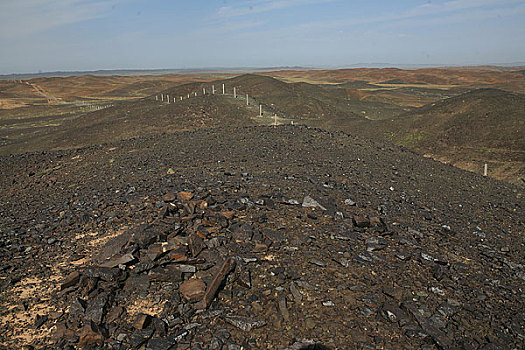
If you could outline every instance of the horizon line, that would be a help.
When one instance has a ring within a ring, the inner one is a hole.
[[[406,63],[383,63],[379,62],[365,63],[359,63],[336,66],[299,66],[295,65],[291,66],[249,66],[227,67],[199,67],[177,68],[114,68],[86,70],[61,70],[49,71],[27,72],[22,72],[0,73],[0,78],[2,80],[24,76],[33,76],[59,74],[62,75],[80,75],[101,74],[113,72],[127,72],[131,73],[136,72],[185,72],[197,71],[201,72],[220,71],[253,70],[284,70],[289,69],[328,70],[351,69],[369,68],[386,69],[390,68],[405,69],[438,68],[463,67],[487,67],[518,68],[525,67],[525,61],[517,61],[519,62],[499,63],[473,64],[420,64],[416,63],[412,64]]]

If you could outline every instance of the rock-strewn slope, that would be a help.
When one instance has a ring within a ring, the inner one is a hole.
[[[422,158],[409,151],[343,134],[298,127],[249,127],[198,131],[140,138],[77,150],[2,157],[0,208],[1,344],[10,349],[27,344],[48,348],[253,349],[315,348],[313,344],[339,349],[416,348],[515,349],[524,348],[524,203],[519,188]]]

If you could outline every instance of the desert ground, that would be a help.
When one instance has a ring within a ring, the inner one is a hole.
[[[390,69],[284,70],[251,73],[205,72],[156,76],[79,76],[0,81],[0,348],[76,349],[522,349],[525,345],[524,290],[525,71],[521,68],[457,67],[410,70]]]

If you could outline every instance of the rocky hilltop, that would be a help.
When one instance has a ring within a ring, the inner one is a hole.
[[[0,227],[1,343],[4,348],[121,349],[519,349],[525,346],[524,314],[524,200],[520,188],[423,158],[406,149],[345,134],[295,126],[272,127],[230,127],[140,137],[80,149],[6,156],[1,158]]]

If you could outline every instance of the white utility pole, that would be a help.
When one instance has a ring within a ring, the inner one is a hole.
[[[488,176],[488,165],[486,162],[484,165],[484,176]]]
[[[236,91],[236,87],[234,87],[233,90],[234,98],[238,97],[237,96]]]
[[[163,102],[164,101],[163,94],[161,94],[161,101]]]
[[[259,116],[262,117],[262,104],[259,105],[259,109],[260,113]]]
[[[246,94],[246,104],[248,107],[249,103],[249,96],[250,95]]]
[[[207,94],[206,93],[206,89],[204,87],[203,89],[203,95]]]
[[[215,94],[215,88],[213,84],[212,87],[212,94]]]
[[[169,95],[166,95],[167,99],[167,102],[169,105],[170,101]]]
[[[222,90],[224,96],[225,93],[225,84],[222,84]]]

